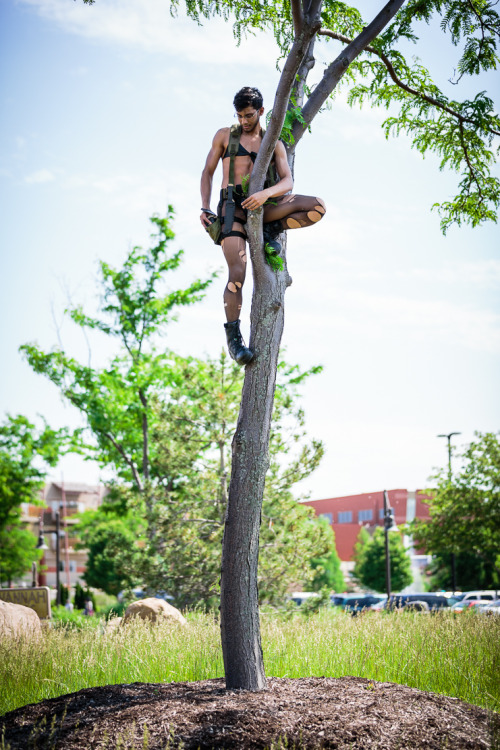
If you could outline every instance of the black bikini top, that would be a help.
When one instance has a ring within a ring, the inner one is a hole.
[[[238,146],[238,150],[235,156],[249,156],[254,164],[257,157],[257,152],[249,152],[243,147],[240,142]],[[229,143],[223,156],[223,159],[230,157],[229,150]]]

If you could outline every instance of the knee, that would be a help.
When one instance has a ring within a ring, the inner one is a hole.
[[[316,197],[313,207],[307,211],[307,216],[310,222],[314,223],[318,223],[323,217],[326,212],[326,207],[322,199]]]
[[[315,205],[314,210],[321,214],[321,219],[323,216],[326,212],[326,206],[324,202],[321,198],[317,197],[316,196],[316,201]]]
[[[229,280],[226,288],[230,293],[235,294],[236,294],[241,291],[243,285],[243,281],[233,280]]]

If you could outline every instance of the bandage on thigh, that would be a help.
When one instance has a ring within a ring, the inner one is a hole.
[[[313,196],[295,195],[286,195],[275,199],[276,205],[269,204],[264,207],[264,215],[263,219],[265,223],[273,221],[280,220],[284,230],[299,228],[310,226],[321,220],[326,211],[326,207],[322,199]]]

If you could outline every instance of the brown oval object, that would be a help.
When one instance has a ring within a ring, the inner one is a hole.
[[[311,221],[316,222],[320,220],[322,216],[319,212],[315,211],[310,211],[306,214]]]
[[[233,293],[236,293],[237,289],[234,283],[229,281],[227,286],[229,291]]]

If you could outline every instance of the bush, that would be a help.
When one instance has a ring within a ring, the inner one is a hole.
[[[94,625],[95,626],[99,625],[99,618],[89,617],[85,617],[82,612],[77,610],[70,612],[62,606],[54,606],[52,609],[52,624],[54,628],[79,629]]]
[[[129,603],[124,601],[121,602],[117,602],[102,609],[100,613],[106,620],[116,616],[122,617]]]
[[[85,604],[88,599],[92,600],[94,614],[97,610],[95,597],[93,593],[87,588],[85,591],[78,581],[75,587],[74,605],[76,609],[81,610],[85,609]]]

